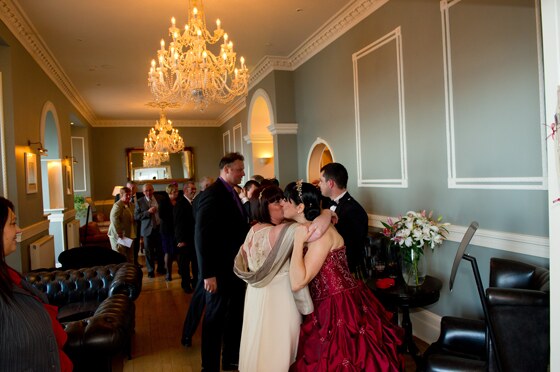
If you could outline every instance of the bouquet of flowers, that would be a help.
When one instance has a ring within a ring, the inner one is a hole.
[[[400,216],[395,222],[390,217],[386,223],[382,223],[384,226],[383,234],[391,239],[391,241],[398,246],[401,253],[403,274],[405,280],[409,285],[407,275],[414,279],[416,285],[420,285],[421,279],[419,262],[424,253],[423,251],[425,246],[429,246],[432,250],[438,245],[442,244],[448,233],[447,226],[450,224],[441,222],[442,218],[441,216],[435,220],[432,217],[432,211],[428,215],[425,210],[419,212],[409,211],[404,216]]]

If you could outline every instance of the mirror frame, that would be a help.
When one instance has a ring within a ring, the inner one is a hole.
[[[182,183],[196,179],[195,178],[194,155],[192,147],[184,147],[183,151],[188,151],[191,155],[192,172],[193,178],[171,178],[155,180],[142,180],[144,181],[137,180],[133,180],[139,184],[142,184],[148,181],[153,184],[168,184],[172,182]],[[127,181],[132,180],[132,154],[137,153],[144,153],[144,147],[134,147],[125,149],[126,157]]]

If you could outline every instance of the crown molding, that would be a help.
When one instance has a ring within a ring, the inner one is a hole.
[[[218,127],[224,124],[233,117],[240,112],[246,107],[246,96],[242,96],[232,102],[217,119]]]
[[[156,120],[97,120],[95,127],[153,127]],[[218,127],[222,125],[218,121],[210,120],[172,120],[173,126],[176,127]]]
[[[35,29],[14,0],[0,0],[0,19],[67,98],[93,127],[125,126],[123,127],[134,126],[131,122],[140,122],[132,120],[98,120],[89,106],[77,90]],[[355,0],[344,7],[299,46],[288,57],[272,56],[266,56],[259,61],[251,73],[249,84],[249,89],[255,87],[262,79],[275,70],[293,71],[322,50],[335,40],[390,0]],[[246,104],[246,97],[241,97],[226,108],[216,121],[184,121],[182,125],[176,122],[177,126],[221,126],[244,108]],[[145,126],[153,126],[151,122]]]
[[[0,19],[7,27],[47,75],[90,124],[94,125],[97,120],[94,114],[86,102],[81,96],[68,77],[54,56],[48,48],[34,27],[22,11],[17,3],[11,0],[0,0]]]
[[[298,124],[296,123],[276,123],[268,126],[267,128],[272,135],[285,134],[296,134],[297,136],[298,128]]]
[[[258,63],[251,73],[250,82],[250,89],[254,87],[265,77],[274,70],[282,70],[293,71],[329,45],[338,38],[390,0],[355,0],[343,8],[300,45],[287,57],[266,56],[262,59]]]

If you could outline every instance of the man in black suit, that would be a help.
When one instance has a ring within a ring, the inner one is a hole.
[[[181,340],[182,345],[189,347],[192,346],[192,337],[196,331],[202,317],[205,307],[205,302],[206,292],[204,288],[204,282],[201,277],[198,269],[198,276],[196,279],[196,287],[194,287],[194,292],[192,296],[187,314],[185,318]],[[214,181],[211,177],[205,176],[200,180],[200,192],[194,199],[192,204],[193,208],[193,212],[195,216],[198,209],[198,205],[202,194]]]
[[[136,203],[134,215],[135,220],[140,222],[140,234],[143,238],[147,269],[149,278],[154,278],[155,260],[158,264],[158,268],[157,272],[161,274],[166,274],[165,267],[163,260],[163,255],[161,255],[161,241],[159,229],[158,202],[154,194],[154,189],[152,183],[145,183],[143,187],[143,193],[145,197],[139,198]]]
[[[203,372],[220,372],[220,353],[222,356],[222,370],[236,370],[238,363],[245,291],[245,283],[234,274],[233,269],[234,259],[249,230],[248,217],[233,186],[238,185],[244,175],[244,157],[238,153],[228,153],[220,161],[220,177],[198,197],[195,220],[195,245],[204,288],[206,292],[206,309],[203,321],[201,355]]]
[[[186,293],[192,293],[197,281],[198,273],[198,264],[196,258],[196,253],[194,243],[194,227],[195,223],[192,204],[196,190],[196,185],[192,180],[183,184],[183,196],[178,197],[177,202],[173,208],[173,212],[175,228],[174,234],[178,249],[178,261],[179,273],[181,276],[181,286]],[[192,278],[191,275],[191,266],[192,268]]]
[[[348,173],[344,166],[338,163],[329,163],[321,168],[321,175],[319,185],[322,195],[329,198],[332,202],[330,209],[334,211],[338,217],[338,221],[335,227],[344,240],[345,244],[348,263],[351,272],[359,276],[363,276],[365,250],[364,250],[368,232],[368,216],[364,209],[347,191]]]

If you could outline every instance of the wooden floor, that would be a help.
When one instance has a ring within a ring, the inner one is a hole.
[[[119,362],[114,364],[114,371],[135,372],[141,371],[152,372],[197,372],[201,370],[200,345],[201,326],[193,337],[193,346],[189,348],[182,346],[180,342],[183,324],[191,298],[191,294],[186,294],[181,288],[176,264],[174,264],[173,281],[166,282],[163,275],[158,275],[154,278],[148,278],[144,267],[143,289],[136,303],[136,332],[133,338],[132,359]],[[411,372],[416,370],[412,357],[405,356],[405,372]],[[422,351],[426,348],[425,344],[417,339],[417,344]]]

